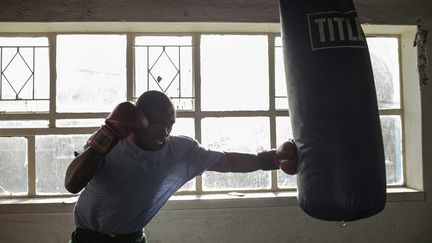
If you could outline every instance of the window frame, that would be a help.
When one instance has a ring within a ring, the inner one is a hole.
[[[194,27],[188,27],[196,30],[185,31],[176,29],[176,25],[171,25],[158,31],[145,32],[140,26],[132,26],[123,32],[117,30],[112,32],[106,31],[100,31],[100,25],[87,29],[85,25],[76,24],[72,31],[62,32],[61,28],[55,32],[48,32],[44,30],[37,32],[25,31],[26,27],[21,28],[24,32],[8,33],[3,33],[0,28],[0,36],[10,37],[19,36],[39,37],[41,36],[48,37],[50,49],[49,55],[50,59],[50,108],[48,113],[8,113],[0,115],[0,120],[49,120],[49,128],[14,128],[0,129],[1,136],[10,136],[23,137],[27,138],[28,158],[28,193],[24,195],[0,196],[0,199],[5,198],[35,197],[40,198],[65,197],[76,196],[72,194],[62,194],[44,195],[36,194],[36,165],[35,136],[44,135],[92,134],[98,127],[56,127],[56,119],[103,118],[107,117],[109,112],[87,113],[57,113],[55,109],[56,105],[56,47],[56,36],[67,34],[102,34],[126,35],[127,40],[126,57],[127,72],[126,99],[133,101],[134,92],[134,77],[135,67],[133,50],[135,37],[145,35],[192,35],[192,46],[199,46],[199,35],[204,34],[231,34],[254,35],[268,35],[269,85],[269,111],[202,111],[199,97],[201,97],[200,52],[199,48],[192,48],[194,73],[193,78],[195,97],[195,111],[177,111],[177,118],[195,118],[195,137],[200,143],[201,139],[201,119],[208,117],[235,117],[260,116],[269,117],[270,123],[270,143],[272,148],[276,147],[276,117],[289,116],[288,110],[276,110],[275,105],[275,71],[274,67],[275,57],[274,38],[279,35],[280,29],[278,24],[264,25],[262,29],[257,28],[257,24],[234,24],[225,30],[221,31],[217,24],[204,27],[199,24]],[[406,154],[406,132],[404,112],[406,108],[404,101],[404,82],[406,78],[402,45],[405,40],[399,29],[375,32],[366,28],[366,36],[373,35],[396,37],[399,42],[400,97],[401,107],[397,109],[380,109],[380,115],[397,115],[401,117],[403,160],[403,173],[404,183],[400,185],[389,185],[388,188],[408,187],[422,189],[422,185],[417,182],[411,183],[409,173],[413,166],[408,165]],[[273,192],[294,192],[294,189],[278,189],[277,184],[277,171],[271,171],[271,190],[235,190],[244,193]],[[190,194],[209,194],[224,193],[228,191],[203,191],[201,175],[196,178],[196,191],[177,192],[177,195]],[[247,26],[246,31],[242,30],[241,26]],[[81,28],[86,30],[76,31]]]

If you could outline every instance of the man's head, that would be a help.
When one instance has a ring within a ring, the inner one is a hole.
[[[175,110],[174,106],[169,98],[162,92],[151,90],[143,93],[137,100],[136,105],[146,116],[149,122],[149,126],[147,130],[141,134],[135,134],[135,140],[137,144],[144,149],[153,150],[159,149],[167,137],[170,133],[176,117]]]

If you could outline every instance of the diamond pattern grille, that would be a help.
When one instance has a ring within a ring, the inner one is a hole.
[[[181,43],[178,44],[171,42],[165,45],[163,37],[160,45],[149,40],[149,45],[138,44],[134,46],[136,50],[136,60],[139,64],[136,68],[135,92],[138,95],[147,90],[159,90],[165,93],[172,101],[177,110],[194,110],[193,77],[192,45]]]
[[[175,64],[173,60],[170,56],[166,51],[166,47],[164,45],[161,52],[157,58],[148,70],[149,75],[152,79],[165,94],[171,85],[176,79],[178,76],[180,79],[180,71],[179,67]]]
[[[0,100],[7,99],[13,99],[17,100],[26,99],[35,99],[34,94],[35,82],[34,73],[35,67],[34,63],[35,59],[35,47],[0,47],[0,65],[1,69],[0,82]],[[22,50],[26,49],[27,55],[23,55]],[[33,49],[30,52],[28,49],[29,48]]]

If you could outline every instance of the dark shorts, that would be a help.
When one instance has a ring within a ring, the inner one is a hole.
[[[146,238],[144,232],[140,231],[128,234],[118,235],[112,235],[95,232],[90,230],[86,229],[77,228],[72,234],[69,243],[146,243]]]

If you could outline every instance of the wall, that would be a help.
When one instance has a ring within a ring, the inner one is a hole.
[[[220,0],[216,1],[202,0],[161,0],[157,1],[127,0],[120,1],[116,0],[25,0],[18,1],[13,0],[2,0],[0,11],[0,21],[34,21],[45,22],[68,21],[126,21],[130,22],[141,21],[187,21],[236,22],[279,22],[278,1],[258,0]],[[363,23],[390,24],[415,24],[418,19],[430,20],[430,11],[432,7],[432,2],[425,0],[410,1],[406,0],[357,0],[355,3]]]
[[[210,201],[170,201],[146,229],[150,242],[325,242],[394,242],[407,243],[416,242],[423,243],[432,242],[432,200],[428,196],[432,189],[432,98],[432,89],[430,85],[417,93],[421,98],[421,118],[422,136],[417,143],[422,146],[423,184],[424,193],[414,193],[415,197],[402,194],[392,195],[384,211],[375,217],[351,223],[342,228],[336,222],[326,222],[313,219],[303,213],[296,205],[293,197],[282,197],[274,199],[260,199],[255,201],[246,199],[225,199]],[[149,1],[127,0],[122,1],[106,0],[25,0],[21,1],[1,0],[0,7],[0,22],[41,22],[86,21],[158,21],[263,22],[279,22],[277,1],[255,0],[221,0],[217,1],[199,0],[159,0]],[[65,242],[73,229],[72,204],[67,203],[0,206],[0,242]],[[379,24],[403,24],[412,25],[421,20],[426,29],[432,28],[432,2],[428,0],[357,0],[356,2],[362,23]],[[432,41],[428,42],[429,68],[432,62]],[[418,80],[404,80],[412,85],[418,85]]]

